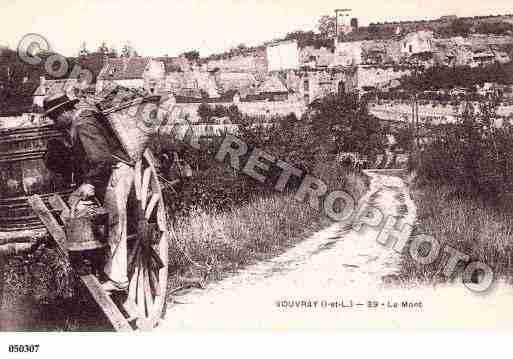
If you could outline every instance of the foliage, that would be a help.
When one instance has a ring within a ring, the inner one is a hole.
[[[476,32],[479,33],[486,34],[505,35],[511,32],[513,32],[513,24],[502,21],[498,21],[500,22],[484,22],[479,24],[476,28]]]
[[[436,238],[442,248],[449,246],[470,256],[470,261],[480,261],[490,266],[496,279],[506,279],[510,284],[513,271],[513,263],[511,255],[513,248],[511,233],[513,232],[513,210],[511,194],[504,193],[498,203],[493,206],[480,199],[454,195],[459,189],[451,185],[441,185],[437,183],[416,185],[412,194],[417,206],[417,216],[419,224],[415,227],[414,234],[419,233],[428,234]],[[454,278],[445,277],[442,270],[446,264],[447,259],[444,255],[430,265],[420,265],[407,254],[401,257],[400,280],[408,282],[425,282],[431,285],[440,282],[447,282]]]
[[[136,57],[138,56],[137,52],[128,40],[123,46],[122,48],[120,57],[128,58],[132,57]]]
[[[450,30],[452,32],[453,36],[461,36],[465,37],[468,36],[472,27],[472,24],[467,21],[463,19],[456,19],[451,23]]]
[[[359,100],[357,96],[350,94],[343,96],[337,96],[333,95],[313,102],[309,108],[308,123],[310,127],[310,136],[316,139],[318,144],[326,148],[328,153],[351,152],[357,152],[365,156],[371,157],[378,154],[381,150],[386,142],[387,129],[383,127],[379,119],[369,114],[367,103]]]
[[[509,85],[513,84],[513,62],[506,64],[495,64],[484,67],[476,68],[472,68],[468,66],[446,67],[432,67],[420,73],[405,77],[402,81],[402,88],[407,90],[422,91],[436,89],[448,89],[457,87],[470,88],[474,88],[477,84],[481,85],[486,82],[489,82]]]
[[[497,103],[483,103],[477,112],[471,104],[467,104],[465,109],[455,124],[435,126],[429,134],[431,139],[417,160],[412,162],[412,167],[417,168],[419,179],[424,182],[434,182],[451,184],[457,188],[460,193],[481,197],[491,200],[496,200],[501,193],[513,189],[513,181],[511,177],[511,170],[513,166],[513,127],[507,120],[500,126],[496,125],[497,116],[496,111]]]
[[[315,48],[319,48],[324,47],[329,49],[333,49],[334,44],[332,39],[322,34],[317,34],[312,31],[296,31],[289,33],[285,36],[284,40],[297,40],[299,48],[305,48],[303,47],[311,46]]]
[[[206,103],[201,103],[199,107],[198,108],[197,113],[199,117],[203,123],[207,123],[212,115],[212,110],[210,106]]]
[[[336,25],[336,20],[334,16],[330,16],[326,15],[320,18],[318,22],[318,30],[322,37],[327,38],[325,39],[330,39],[335,37]]]
[[[182,54],[182,56],[186,58],[187,60],[192,62],[197,61],[200,59],[200,55],[199,51],[195,50],[191,50]]]
[[[205,102],[200,104],[197,111],[198,115],[203,123],[215,123],[214,118],[228,117],[231,124],[232,123],[240,123],[242,118],[242,114],[239,110],[237,106],[233,104],[228,107],[218,104],[217,103],[214,107]]]

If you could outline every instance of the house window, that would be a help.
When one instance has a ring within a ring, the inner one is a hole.
[[[413,52],[413,48],[412,45],[409,45],[409,52],[412,53]]]
[[[307,78],[304,82],[304,90],[305,92],[309,92],[309,81]]]
[[[309,104],[310,102],[310,97],[307,93],[305,96],[304,94],[304,100],[306,104]]]

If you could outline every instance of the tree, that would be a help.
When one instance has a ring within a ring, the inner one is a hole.
[[[81,45],[81,47],[79,52],[79,56],[87,56],[89,54],[89,50],[88,52],[86,42],[82,42]]]
[[[466,37],[467,36],[468,36],[472,27],[472,24],[467,21],[463,19],[455,19],[451,24],[451,28],[450,26],[453,35]]]
[[[200,104],[200,105],[198,108],[197,113],[203,123],[207,123],[212,116],[212,110],[211,106],[204,102]]]
[[[290,33],[289,33],[285,36],[285,40],[295,40],[297,41],[299,46],[302,47],[308,46],[310,45],[314,45],[316,38],[315,32],[311,31],[306,32],[304,31],[295,31]]]
[[[195,50],[191,50],[182,54],[182,56],[186,58],[189,61],[194,62],[199,60],[200,59],[200,55],[199,51]]]
[[[505,21],[500,21],[502,22],[491,22],[493,23],[486,22],[482,23],[477,26],[476,31],[477,33],[488,34],[504,35],[510,33],[508,32],[513,32],[513,24],[504,22]]]
[[[231,105],[230,105],[226,111],[226,114],[229,118],[231,123],[240,123],[242,116],[242,115],[237,105],[233,104]]]
[[[134,48],[128,40],[123,46],[122,50],[121,51],[121,57],[129,58],[132,57],[137,57],[138,55]]]
[[[513,127],[506,119],[500,128],[495,122],[497,118],[497,101],[481,102],[478,112],[471,103],[468,102],[455,123],[441,125],[433,127],[428,135],[430,142],[426,145],[421,154],[421,161],[415,164],[419,179],[426,182],[445,183],[453,185],[459,193],[481,197],[486,200],[494,200],[513,189],[513,181],[511,177],[511,168],[513,168]]]
[[[386,138],[387,132],[381,123],[378,118],[369,114],[367,104],[359,100],[357,96],[352,94],[348,94],[341,96],[330,95],[324,98],[314,101],[309,107],[309,114],[308,119],[312,126],[312,131],[315,138],[322,139],[326,150],[332,153],[347,152],[357,152],[365,156],[371,157],[381,152],[387,140]]]
[[[216,105],[213,110],[212,113],[213,116],[216,117],[222,117],[226,116],[226,109],[224,106],[220,105]]]
[[[335,37],[336,36],[335,31],[336,33],[336,21],[335,17],[334,17],[326,15],[320,18],[318,22],[318,28],[319,32],[324,39],[330,39]]]
[[[110,53],[111,51],[108,47],[105,41],[103,41],[99,47],[97,51],[99,53],[106,55]]]

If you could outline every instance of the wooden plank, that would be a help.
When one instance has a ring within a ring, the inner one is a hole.
[[[69,217],[70,213],[70,209],[69,208],[63,199],[59,195],[55,194],[56,195],[50,196],[48,200],[51,207],[55,210],[61,212],[59,217],[63,220],[64,220]]]
[[[68,252],[66,248],[66,235],[63,229],[56,220],[46,206],[42,200],[38,195],[33,195],[28,198],[28,202],[34,211],[46,227],[57,244],[58,249],[67,261],[69,259]]]
[[[116,305],[104,290],[96,277],[91,274],[79,276],[81,281],[89,291],[94,299],[113,326],[116,331],[132,331],[133,329]],[[45,225],[57,244],[59,250],[66,259],[69,259],[65,244],[66,239],[66,235],[63,229],[58,223],[38,195],[34,195],[29,197],[28,201],[34,211]]]
[[[133,331],[132,327],[116,305],[110,297],[104,290],[98,280],[93,274],[79,276],[83,284],[84,284],[91,294],[111,323],[116,331],[121,332],[129,332]]]

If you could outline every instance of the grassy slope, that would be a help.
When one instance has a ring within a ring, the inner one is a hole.
[[[472,260],[478,260],[488,264],[492,269],[497,277],[510,277],[513,272],[513,235],[513,205],[510,197],[504,199],[499,203],[493,206],[476,199],[456,197],[454,188],[432,184],[419,187],[414,189],[413,194],[417,209],[419,226],[416,230],[434,236],[440,243],[443,249],[447,244],[470,256]],[[433,264],[425,266],[416,265],[408,253],[403,258],[401,272],[401,277],[409,281],[444,281],[448,280],[441,274],[447,261],[448,255],[440,256]]]
[[[198,264],[211,268],[207,279],[215,280],[246,265],[281,253],[291,246],[331,223],[322,213],[296,201],[291,194],[276,193],[265,197],[256,195],[248,204],[231,208],[221,212],[198,208],[187,217],[177,218],[175,225],[178,240],[172,243],[170,249],[170,269],[172,273],[169,284],[170,289],[182,285],[183,278],[206,273],[202,270],[198,270],[184,259],[177,246],[191,257]],[[43,261],[35,267],[35,263],[25,263],[26,258],[13,258],[7,266],[6,296],[0,312],[0,329],[9,330],[39,330],[44,331],[61,330],[106,330],[109,326],[104,323],[87,296],[76,296],[74,301],[62,300],[59,295],[59,291],[68,288],[57,283],[66,280],[63,269],[58,267],[62,264],[54,258],[55,253],[49,251]],[[366,176],[348,171],[337,165],[325,164],[317,169],[315,175],[324,180],[330,189],[345,189],[350,192],[355,200],[359,199],[368,188],[368,180]],[[72,311],[77,311],[76,316],[71,319],[68,314]]]
[[[207,279],[214,280],[254,262],[280,254],[285,250],[319,230],[334,223],[321,212],[295,200],[293,194],[276,194],[265,197],[257,197],[247,205],[233,208],[224,212],[208,212],[201,208],[192,212],[189,217],[176,219],[175,229],[178,239],[170,248],[171,266],[180,274],[195,272],[195,275],[206,275],[205,270],[194,271],[195,267],[186,262],[180,252],[185,251],[193,261],[209,269]],[[357,201],[368,188],[368,180],[365,175],[334,167],[328,164],[319,169],[318,176],[326,182],[329,188],[346,189]],[[182,284],[176,276],[171,276],[170,287],[177,287]]]

